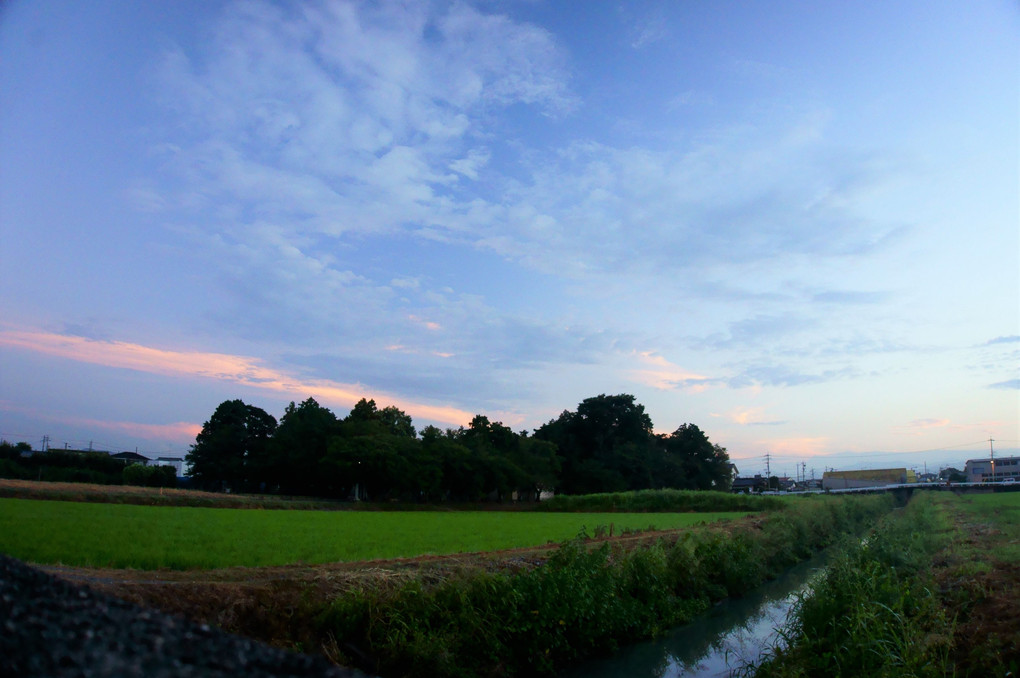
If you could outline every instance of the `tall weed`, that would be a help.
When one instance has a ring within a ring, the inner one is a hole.
[[[798,603],[785,634],[788,647],[777,649],[771,659],[755,669],[756,677],[817,675],[840,676],[944,676],[949,669],[948,652],[951,645],[952,621],[945,615],[929,572],[932,555],[949,541],[948,525],[930,494],[917,495],[906,509],[886,518],[863,542],[847,539],[839,546],[841,554],[831,562],[824,578]]]
[[[708,512],[781,510],[787,505],[786,501],[774,496],[735,494],[726,492],[664,489],[582,495],[558,495],[537,505],[536,510],[556,512]]]

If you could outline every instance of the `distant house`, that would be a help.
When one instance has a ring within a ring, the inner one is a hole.
[[[849,471],[826,471],[823,475],[822,484],[823,490],[848,489],[879,487],[895,484],[916,483],[918,478],[913,470],[904,468],[893,468],[889,469],[876,469]]]
[[[148,458],[135,452],[127,451],[109,455],[113,458],[122,461],[125,465],[136,464],[148,465],[151,460]]]
[[[740,477],[734,478],[731,488],[731,492],[738,493],[755,493],[764,491],[768,489],[768,479],[760,475],[756,475],[753,477]]]
[[[177,476],[181,476],[185,475],[185,460],[180,457],[161,456],[156,458],[154,464],[157,466],[172,466],[175,470]]]
[[[795,488],[797,484],[795,480],[790,478],[787,476],[777,477],[778,485],[777,489],[785,491],[789,491]]]
[[[1020,482],[1020,457],[1002,457],[994,459],[974,459],[966,461],[964,473],[968,482],[998,482],[1012,477]]]
[[[966,482],[967,478],[964,472],[954,467],[948,467],[939,471],[939,479],[944,481],[953,482]]]

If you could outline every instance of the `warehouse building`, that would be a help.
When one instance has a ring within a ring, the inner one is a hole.
[[[822,483],[823,490],[849,489],[878,487],[882,487],[893,484],[916,483],[917,479],[914,470],[903,468],[893,468],[891,469],[878,469],[847,471],[826,471],[823,476]]]
[[[967,460],[964,472],[968,482],[993,482],[1004,481],[1011,478],[1016,482],[1020,482],[1020,456],[994,458]]]

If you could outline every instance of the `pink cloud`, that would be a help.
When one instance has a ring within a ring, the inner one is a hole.
[[[916,419],[910,422],[907,426],[907,428],[923,429],[938,428],[946,427],[951,423],[950,420],[943,418],[929,418],[927,419]]]
[[[828,449],[829,438],[825,437],[804,437],[800,438],[775,439],[760,441],[758,444],[761,448],[767,450],[774,455],[797,457],[812,457],[830,453]]]
[[[425,326],[428,330],[432,331],[436,331],[440,330],[442,326],[437,322],[425,320],[415,315],[409,315],[408,319],[414,322]]]
[[[159,440],[172,440],[193,442],[203,427],[199,424],[184,422],[179,422],[167,424],[144,424],[133,422],[118,422],[87,419],[73,418],[62,420],[67,423],[78,424],[114,431],[148,439]]]
[[[660,390],[672,390],[683,389],[695,392],[700,392],[708,388],[708,377],[688,371],[670,362],[663,357],[651,351],[636,353],[639,361],[645,365],[644,369],[633,370],[629,373],[633,379],[639,383]]]
[[[168,350],[119,341],[101,341],[80,337],[40,332],[0,330],[0,345],[87,363],[177,377],[190,377],[232,382],[247,387],[259,389],[300,400],[311,396],[325,403],[349,407],[362,398],[374,399],[381,404],[394,405],[414,416],[451,425],[465,425],[472,419],[471,414],[458,408],[422,403],[371,392],[358,385],[345,384],[323,379],[303,379],[266,366],[257,358],[227,354]]]

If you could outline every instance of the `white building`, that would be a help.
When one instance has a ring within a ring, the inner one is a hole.
[[[1012,477],[1020,483],[1020,457],[1007,457],[967,460],[964,472],[968,482],[985,482],[1002,481]]]
[[[185,459],[178,457],[160,456],[152,463],[157,466],[173,466],[178,477],[185,475]]]

